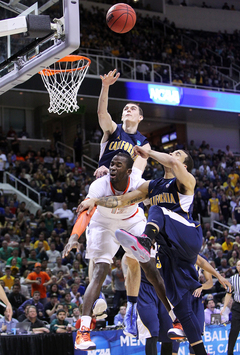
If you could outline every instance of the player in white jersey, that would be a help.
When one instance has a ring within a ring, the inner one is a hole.
[[[123,228],[132,233],[142,233],[146,225],[146,221],[143,210],[134,203],[130,206],[119,209],[109,209],[105,207],[98,207],[91,220],[86,232],[87,240],[87,252],[86,257],[93,260],[95,265],[91,281],[84,295],[83,310],[83,315],[81,318],[81,326],[76,338],[75,347],[81,350],[91,350],[96,348],[95,343],[91,341],[89,332],[91,320],[92,308],[93,304],[99,296],[103,282],[108,272],[112,259],[118,250],[120,245],[115,236],[115,232],[117,228]],[[87,198],[120,195],[134,190],[146,180],[131,174],[133,161],[129,154],[122,152],[114,156],[110,164],[109,170],[109,174],[93,182],[89,190]],[[136,305],[138,292],[140,284],[140,277],[138,277],[139,263],[129,251],[127,253],[128,272],[126,280],[126,287],[128,303],[131,303],[132,311],[128,313],[136,316]],[[137,335],[137,329],[133,329],[136,325],[135,319],[129,321],[129,328],[126,328],[126,334],[133,335]],[[69,241],[62,254],[66,255],[72,248],[76,248],[76,242]]]

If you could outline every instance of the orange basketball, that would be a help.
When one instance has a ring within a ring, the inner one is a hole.
[[[127,4],[123,3],[119,3],[114,5],[108,10],[106,17],[106,21],[109,28],[113,31],[117,33],[125,33],[131,30],[134,26],[136,22],[136,14],[133,8]]]

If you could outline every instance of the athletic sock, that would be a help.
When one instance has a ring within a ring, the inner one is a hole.
[[[177,318],[173,311],[173,309],[171,309],[168,314],[170,314],[168,315],[172,318],[171,319],[173,323]]]
[[[127,296],[127,302],[134,303],[132,304],[137,303],[137,301],[138,297],[132,296]]]
[[[80,331],[83,327],[88,328],[90,329],[90,325],[91,323],[92,317],[88,316],[82,316],[81,318],[81,322]]]
[[[143,237],[147,237],[151,239],[151,240],[155,239],[155,238],[158,234],[159,232],[157,228],[153,225],[151,224],[147,224],[144,232],[141,236]]]

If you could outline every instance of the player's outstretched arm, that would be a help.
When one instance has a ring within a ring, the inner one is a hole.
[[[102,138],[102,142],[106,142],[108,139],[109,135],[111,135],[115,130],[117,126],[115,122],[113,121],[111,116],[108,112],[108,100],[109,86],[112,85],[116,82],[120,75],[120,73],[116,74],[117,70],[118,69],[114,69],[114,70],[100,77],[102,81],[102,86],[101,91],[98,102],[98,109],[97,113],[98,113],[99,124],[104,133]]]
[[[230,293],[231,291],[231,286],[230,282],[219,274],[206,260],[199,255],[198,255],[196,263],[199,267],[208,272],[212,275],[216,277],[220,283],[224,286],[224,288],[229,290]]]
[[[143,173],[147,164],[147,158],[142,158],[139,154],[134,162],[134,165],[133,166],[138,169],[142,171]],[[145,145],[142,148],[146,150],[150,150],[151,148],[150,144],[149,143]]]
[[[175,157],[170,154],[163,153],[159,152],[149,149],[149,150],[139,146],[135,146],[134,148],[134,152],[136,155],[140,155],[142,158],[146,159],[149,157],[157,161],[165,167],[172,169],[173,172],[179,183],[186,187],[186,194],[192,194],[194,191],[195,186],[196,182],[194,176],[190,173],[187,170],[185,165],[179,160]],[[179,151],[178,154],[181,154],[181,151]]]
[[[92,198],[84,201],[79,205],[77,210],[79,214],[80,213],[84,212],[82,211],[88,210],[87,214],[88,213],[90,213],[94,207],[95,206],[97,205],[102,206],[108,208],[114,208],[118,207],[119,208],[144,201],[148,196],[148,188],[149,182],[144,182],[138,189],[120,196],[113,196],[96,198]]]

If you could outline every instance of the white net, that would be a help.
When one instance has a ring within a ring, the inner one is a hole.
[[[49,93],[50,99],[50,105],[48,109],[49,113],[56,113],[60,115],[64,112],[71,112],[76,111],[80,108],[77,103],[77,94],[80,86],[85,76],[89,66],[91,62],[88,58],[80,56],[73,55],[69,55],[57,62],[39,72],[41,75],[44,84]]]

